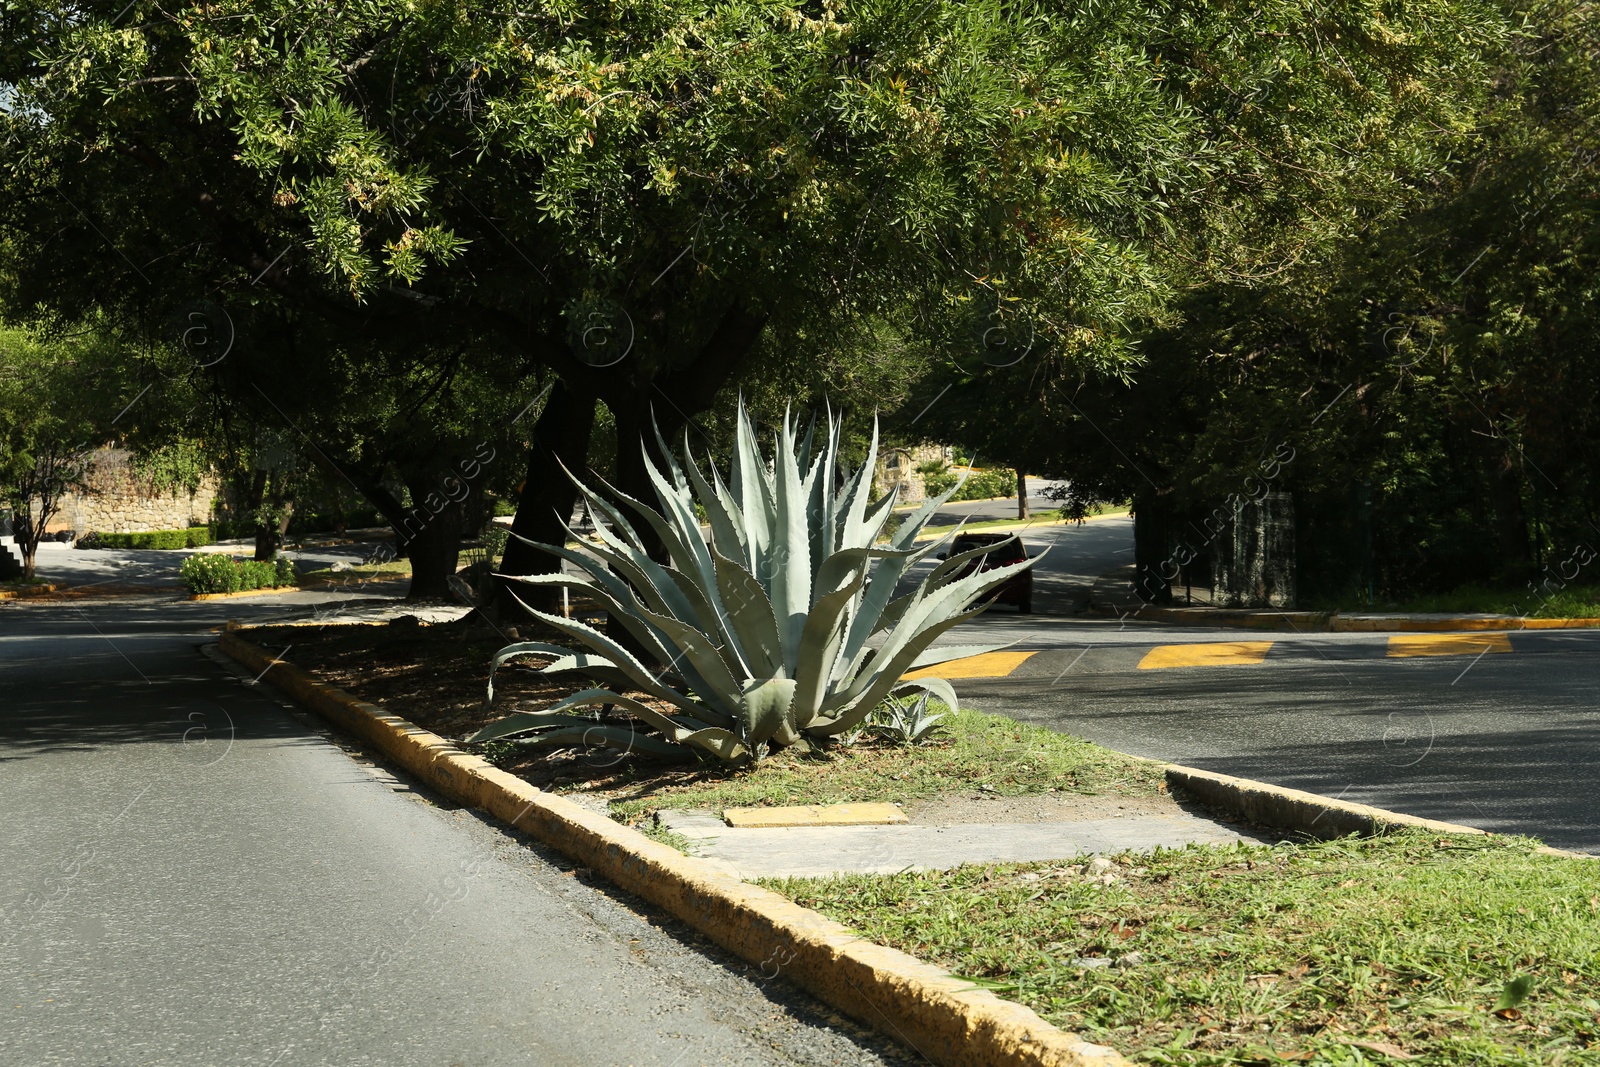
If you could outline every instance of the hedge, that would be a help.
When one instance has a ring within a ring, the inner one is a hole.
[[[294,586],[296,579],[293,563],[283,556],[271,561],[241,560],[218,553],[198,553],[184,560],[180,567],[180,576],[191,594],[224,593],[289,586]]]
[[[1011,470],[973,470],[967,478],[960,491],[950,499],[954,501],[977,500],[1013,496],[1017,489],[1015,472]],[[953,486],[960,476],[959,472],[948,468],[925,472],[925,488],[929,496],[938,495]]]
[[[177,549],[201,547],[212,543],[210,529],[205,526],[196,526],[181,530],[164,530],[115,533],[89,533],[78,543],[88,547],[146,549]]]

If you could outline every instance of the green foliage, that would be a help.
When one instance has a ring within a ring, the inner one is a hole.
[[[79,541],[79,547],[91,548],[152,549],[172,549],[195,548],[213,543],[210,528],[205,525],[179,530],[166,530],[104,533],[92,532]]]
[[[874,711],[865,728],[868,733],[900,744],[911,745],[928,744],[943,727],[950,709],[929,713],[930,694],[924,692],[911,699],[890,696]]]
[[[30,331],[7,329],[0,322],[0,501],[9,506],[23,554],[24,578],[34,578],[35,548],[67,492],[83,488],[90,467],[91,451],[110,416],[105,414],[107,395],[115,386],[115,365],[100,336],[76,347],[43,339]]]
[[[293,562],[284,557],[269,561],[241,560],[218,553],[197,553],[184,560],[180,567],[180,575],[190,594],[228,593],[278,587],[293,586],[296,581]]]
[[[176,493],[180,490],[192,494],[196,492],[203,478],[211,469],[211,459],[202,443],[189,439],[180,439],[146,451],[136,451],[129,462],[134,478],[155,494]]]
[[[544,672],[584,674],[599,683],[540,712],[517,714],[484,728],[473,741],[522,734],[536,744],[606,744],[671,754],[673,745],[692,746],[729,763],[758,759],[770,747],[817,746],[854,729],[891,693],[929,691],[956,707],[955,692],[942,678],[901,679],[906,672],[983,651],[969,647],[929,648],[936,637],[973,614],[971,605],[1032,561],[957,577],[974,550],[940,562],[905,598],[891,603],[896,584],[912,565],[935,552],[937,541],[915,548],[915,537],[944,500],[930,497],[881,549],[875,545],[897,495],[866,503],[877,450],[876,433],[865,464],[849,474],[838,466],[839,421],[829,420],[825,442],[815,443],[815,423],[800,440],[793,419],[785,418],[769,469],[750,419],[741,411],[731,478],[725,482],[714,465],[708,478],[686,442],[682,468],[662,441],[666,475],[645,455],[661,511],[634,500],[623,501],[667,547],[670,569],[653,560],[638,533],[619,508],[578,483],[595,521],[600,544],[536,546],[583,569],[584,577],[555,574],[516,578],[521,584],[575,587],[599,602],[665,670],[652,670],[615,640],[579,622],[535,611],[534,615],[585,647],[583,653],[539,641],[509,645],[496,655],[490,675],[508,660],[531,655],[559,657]],[[654,734],[562,713],[604,705],[622,709]],[[711,542],[707,545],[693,507],[697,499],[709,515]],[[638,689],[671,712],[624,694]]]
[[[957,470],[947,466],[940,465],[925,474],[926,491],[930,495],[943,495],[955,489],[948,499],[955,501],[979,500],[1014,496],[1017,488],[1015,471],[1009,469]]]

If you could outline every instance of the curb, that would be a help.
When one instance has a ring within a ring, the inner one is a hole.
[[[1091,602],[1091,610],[1101,616],[1200,626],[1224,626],[1270,630],[1293,630],[1298,632],[1396,632],[1507,631],[1600,628],[1600,618],[1528,618],[1504,616],[1466,616],[1434,617],[1363,615],[1344,616],[1337,613],[1229,608],[1181,608],[1144,606],[1124,612],[1102,600]]]
[[[1335,632],[1433,631],[1452,630],[1479,631],[1502,631],[1600,628],[1600,619],[1572,618],[1534,618],[1459,616],[1441,619],[1408,617],[1377,618],[1361,616],[1344,617],[1336,614],[1332,617],[1330,631]]]
[[[870,1027],[913,1047],[932,1062],[950,1067],[1133,1067],[1120,1053],[1049,1025],[1032,1011],[897,950],[864,941],[846,927],[766,889],[742,882],[599,814],[541,790],[401,718],[314,679],[238,635],[231,627],[220,635],[220,651],[270,679],[297,700],[375,748],[438,791],[528,833],[607,878],[618,887],[660,907],[740,957],[764,969],[773,966],[820,999]]]
[[[1169,787],[1180,788],[1206,805],[1234,812],[1259,825],[1296,831],[1321,839],[1333,839],[1350,835],[1373,836],[1398,827],[1424,828],[1443,833],[1482,835],[1487,831],[1465,825],[1427,819],[1293,789],[1171,763],[1164,768]]]
[[[207,601],[276,594],[281,595],[293,593],[301,591],[301,587],[294,585],[269,587],[231,592],[217,593],[191,594],[186,598],[191,601]]]
[[[57,591],[58,587],[52,583],[43,585],[22,587],[15,589],[0,590],[0,600],[21,599],[46,595]]]
[[[1299,832],[1325,841],[1351,835],[1374,836],[1399,828],[1419,828],[1441,833],[1483,836],[1491,833],[1472,826],[1429,819],[1271,784],[1170,763],[1164,767],[1168,787],[1181,789],[1208,806],[1233,812],[1256,824]],[[1542,845],[1538,853],[1592,861],[1600,857]]]

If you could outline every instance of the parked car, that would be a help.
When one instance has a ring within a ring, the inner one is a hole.
[[[964,533],[957,536],[950,551],[937,554],[941,560],[989,545],[997,546],[995,550],[970,560],[961,569],[957,577],[964,577],[976,572],[990,570],[1024,561],[1029,558],[1020,539],[1004,533]],[[991,602],[1013,605],[1022,613],[1032,613],[1032,568],[1012,576],[990,594]]]

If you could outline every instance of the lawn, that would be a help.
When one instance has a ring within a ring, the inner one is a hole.
[[[1422,1064],[1600,1064],[1600,863],[1537,854],[1528,839],[1407,833],[1365,840],[1191,849],[1120,858],[1104,870],[1061,864],[970,867],[951,872],[773,882],[772,887],[882,943],[898,947],[1027,1004],[1053,1023],[1107,1044],[1144,1063],[1193,1065],[1298,1063],[1342,1065],[1407,1061]]]

